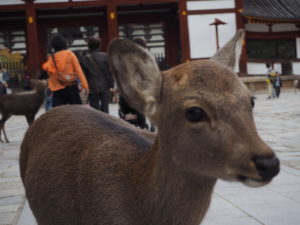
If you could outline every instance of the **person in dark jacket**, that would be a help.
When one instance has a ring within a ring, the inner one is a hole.
[[[89,94],[88,99],[90,106],[94,108],[102,111],[109,114],[109,109],[110,93],[113,89],[114,83],[112,74],[109,69],[108,58],[106,53],[100,51],[101,46],[102,42],[100,38],[91,37],[88,41],[89,53],[82,57],[82,63],[83,69],[87,79],[89,86]]]

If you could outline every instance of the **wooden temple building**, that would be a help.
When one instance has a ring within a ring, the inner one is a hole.
[[[63,34],[66,38],[71,50],[79,52],[87,50],[87,39],[92,36],[100,36],[103,41],[103,51],[107,48],[109,42],[116,37],[127,38],[131,39],[138,36],[144,37],[147,42],[147,46],[156,58],[161,68],[165,69],[189,60],[206,59],[210,57],[231,38],[237,29],[243,28],[247,31],[241,59],[236,69],[241,76],[264,75],[266,71],[265,62],[272,62],[275,69],[282,74],[300,74],[300,0],[294,0],[0,0],[0,48],[7,48],[14,52],[21,52],[24,56],[25,69],[33,76],[37,76],[41,64],[47,57],[49,50],[48,44],[51,37],[57,33]]]

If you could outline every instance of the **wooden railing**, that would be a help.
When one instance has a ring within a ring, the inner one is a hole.
[[[21,61],[17,61],[19,62],[0,62],[0,66],[1,68],[5,68],[8,71],[10,79],[10,85],[13,87],[20,87],[22,83],[22,81],[24,77],[25,71],[25,67],[23,62]]]

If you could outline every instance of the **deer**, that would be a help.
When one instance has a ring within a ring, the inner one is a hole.
[[[236,50],[242,42],[244,31],[240,29],[233,38],[210,59],[190,61],[160,72],[153,57],[149,51],[126,39],[115,39],[110,43],[108,53],[111,67],[122,95],[132,106],[146,115],[157,128],[156,134],[137,128],[117,118],[83,106],[63,106],[50,110],[34,122],[27,131],[21,145],[20,160],[20,172],[29,204],[39,225],[157,225],[200,225],[209,207],[217,179],[240,182],[251,187],[259,187],[270,183],[280,170],[280,162],[271,148],[258,136],[253,117],[253,98],[250,92],[234,72],[232,66],[236,60]]]
[[[25,92],[14,94],[8,94],[0,96],[0,112],[2,115],[0,122],[0,142],[4,142],[1,137],[1,133],[3,132],[6,143],[9,143],[5,130],[5,122],[13,115],[25,115],[28,125],[32,124],[34,120],[35,116],[43,102],[44,102],[45,90],[46,85],[40,81],[33,81],[36,87],[34,92]]]
[[[300,88],[300,84],[299,80],[294,80],[293,83],[294,92],[296,95],[298,90],[299,92]]]

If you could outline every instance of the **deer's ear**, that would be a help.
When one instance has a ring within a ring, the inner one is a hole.
[[[128,40],[120,39],[114,39],[109,46],[109,58],[111,67],[120,89],[122,95],[131,106],[151,118],[156,112],[156,102],[158,101],[162,84],[162,77],[155,60],[149,52],[148,50]]]
[[[217,51],[215,55],[211,57],[211,59],[219,62],[231,68],[232,69],[234,69],[235,63],[237,63],[239,60],[241,54],[244,37],[245,33],[243,29],[239,29],[236,33],[234,37],[223,47]]]

